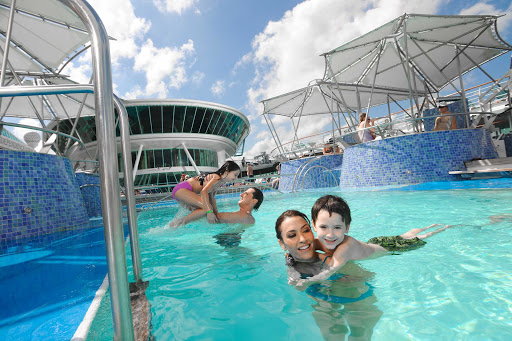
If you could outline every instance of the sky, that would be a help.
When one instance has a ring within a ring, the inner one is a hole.
[[[245,155],[249,157],[273,150],[276,146],[263,118],[261,100],[304,87],[313,79],[321,79],[324,72],[324,59],[320,55],[378,27],[404,13],[441,14],[507,14],[498,20],[499,33],[507,41],[512,44],[512,6],[508,0],[485,1],[457,0],[364,0],[352,1],[330,0],[134,0],[88,0],[98,13],[111,37],[111,49],[114,92],[122,98],[186,98],[220,103],[241,111],[250,120],[251,132],[245,143]],[[76,81],[87,83],[91,72],[89,51],[69,64],[63,72]],[[330,117],[314,117],[301,123],[299,137],[330,129]],[[272,121],[283,141],[291,141],[292,133],[290,118],[274,117]],[[510,66],[510,54],[495,63],[495,77],[500,77]],[[465,82],[466,87],[488,81],[480,76],[468,76]]]

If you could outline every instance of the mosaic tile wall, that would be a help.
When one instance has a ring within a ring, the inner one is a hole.
[[[506,156],[508,157],[512,157],[512,134],[508,134],[504,136],[504,140],[506,152]]]
[[[345,150],[340,179],[340,186],[345,188],[350,187],[367,187],[393,185],[412,184],[436,181],[451,181],[461,179],[455,175],[448,175],[448,171],[465,170],[463,162],[477,157],[484,158],[494,158],[498,157],[487,130],[479,129],[462,129],[458,130],[435,132],[429,132],[420,134],[400,136],[384,140],[377,140],[351,147]]]
[[[0,254],[17,252],[27,246],[45,245],[62,238],[62,234],[67,234],[73,230],[89,227],[89,220],[78,185],[69,160],[65,158],[37,153],[0,150]]]
[[[101,194],[99,185],[100,181],[99,176],[94,174],[80,173],[75,174],[77,180],[78,186],[81,187],[80,189],[83,199],[85,203],[87,212],[90,217],[95,217],[102,216],[101,205]]]
[[[335,182],[330,173],[321,168],[315,168],[308,172],[308,169],[315,166],[323,166],[329,169],[334,175],[334,177],[339,178],[341,171],[341,167],[343,159],[343,154],[335,154],[333,155],[325,155],[311,162],[307,167],[302,174],[307,176],[297,180],[301,188],[303,183],[303,189],[308,189],[324,187],[329,187],[329,185],[333,185]],[[287,192],[292,190],[295,175],[301,165],[312,160],[314,158],[310,157],[285,162],[281,164],[281,175],[279,189],[281,191]]]

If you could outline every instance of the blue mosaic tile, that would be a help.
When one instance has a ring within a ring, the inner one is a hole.
[[[101,196],[100,187],[96,186],[100,184],[99,176],[93,174],[81,173],[76,173],[76,178],[82,194],[83,199],[85,203],[86,209],[89,217],[95,217],[102,216],[101,205]]]
[[[384,140],[377,140],[351,147],[345,150],[340,180],[340,186],[345,188],[356,187],[367,187],[410,184],[438,181],[448,181],[461,180],[455,175],[450,175],[449,171],[465,170],[463,162],[478,157],[485,159],[498,157],[487,130],[480,129],[462,129],[400,136]]]
[[[61,238],[61,234],[75,230],[89,227],[89,220],[80,191],[69,160],[61,157],[35,153],[0,150],[0,253],[2,254],[14,249],[21,248],[26,245],[42,245]]]
[[[344,154],[324,156],[308,164],[307,168],[316,168],[309,172],[306,168],[301,174],[308,174],[299,179],[295,177],[296,172],[301,172],[301,166],[313,158],[307,158],[295,160],[282,163],[279,190],[284,191],[291,191],[294,185],[300,189],[307,189],[325,187],[329,180],[319,166],[328,167],[334,175],[339,176],[339,187],[346,188],[415,184],[427,182],[461,180],[455,175],[450,175],[449,171],[465,170],[463,162],[479,157],[485,159],[499,157],[493,145],[488,131],[481,129],[460,129],[440,132],[429,132],[418,134],[400,136],[383,140],[378,140],[349,147],[345,150]]]
[[[331,155],[325,155],[317,159],[313,159],[312,157],[299,159],[286,162],[281,164],[281,175],[279,187],[279,190],[286,192],[291,191],[294,185],[300,189],[308,189],[319,188],[328,186],[331,187],[336,184],[341,173],[341,167],[343,160],[343,154],[335,154]],[[295,176],[296,173],[302,171],[300,178]],[[301,168],[301,166],[307,163],[308,163],[305,169]]]

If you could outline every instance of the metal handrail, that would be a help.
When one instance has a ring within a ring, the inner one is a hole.
[[[434,119],[441,116],[445,117],[448,116],[477,115],[489,115],[496,116],[500,114],[492,112],[481,112],[471,112],[453,113],[441,115],[442,114],[436,115],[412,118],[406,118],[398,120],[388,121],[376,125],[361,129],[357,129],[356,131],[351,131],[344,134],[340,134],[336,136],[336,140],[355,134],[362,131],[375,129],[380,135],[382,139],[390,138],[395,136],[386,136],[387,127],[395,125],[405,124],[409,123],[409,124],[413,123],[417,121],[422,121],[426,119]],[[329,132],[324,132],[314,135],[310,135],[309,137],[317,135],[325,134],[327,136]],[[416,134],[423,133],[425,132],[416,132],[410,134]],[[288,151],[286,154],[294,153],[294,151]],[[293,142],[288,142],[282,145],[291,143],[296,141],[291,141]],[[273,152],[278,149],[276,148],[270,153],[274,153]],[[334,130],[338,132],[338,129]],[[278,154],[277,156],[282,155]]]
[[[80,185],[79,188],[81,189],[87,187],[102,187],[98,184],[83,184],[85,185]]]
[[[314,161],[318,160],[321,157],[314,157],[310,160],[309,160],[301,165],[297,171],[292,184],[291,192],[297,191],[296,190],[296,184],[298,189],[298,182],[300,178],[302,175],[302,173],[306,167],[308,165]]]
[[[120,131],[122,146],[123,171],[125,180],[125,191],[129,229],[130,242],[132,258],[132,262],[134,277],[137,282],[142,281],[142,265],[140,253],[140,246],[137,222],[135,194],[133,176],[130,139],[128,114],[126,109],[119,98],[114,94],[114,103],[118,112]]]
[[[80,18],[85,26],[91,38],[91,51],[93,63],[94,87],[89,85],[29,86],[0,87],[0,97],[42,95],[74,93],[94,93],[97,119],[97,128],[100,174],[101,197],[108,271],[110,285],[114,340],[134,340],[134,334],[124,244],[124,233],[123,229],[117,167],[117,152],[114,121],[114,101],[112,85],[110,56],[108,36],[100,18],[91,6],[85,0],[59,0]],[[133,192],[125,194],[133,197]],[[129,143],[126,138],[123,143]]]
[[[117,159],[114,119],[114,105],[109,44],[108,36],[100,18],[91,6],[85,0],[59,0],[71,10],[80,18],[87,29],[91,38],[91,50],[94,80],[95,105],[98,124],[97,129],[100,170],[101,196],[109,281],[110,287],[113,324],[115,340],[134,341],[134,334],[130,295],[128,282],[124,242],[119,185],[116,163]]]
[[[326,170],[333,178],[337,186],[339,186],[339,182],[338,180],[332,171],[328,168],[324,166],[320,165],[316,165],[308,168],[302,179],[302,184],[301,189],[304,190],[304,183],[307,173],[313,169],[318,168],[322,168]],[[335,186],[331,186],[334,187],[336,187]]]

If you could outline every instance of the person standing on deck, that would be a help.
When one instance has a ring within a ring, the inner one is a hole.
[[[254,172],[252,166],[248,161],[246,165],[247,167],[247,175],[249,178],[253,178],[254,176]],[[252,182],[254,180],[248,180]]]

